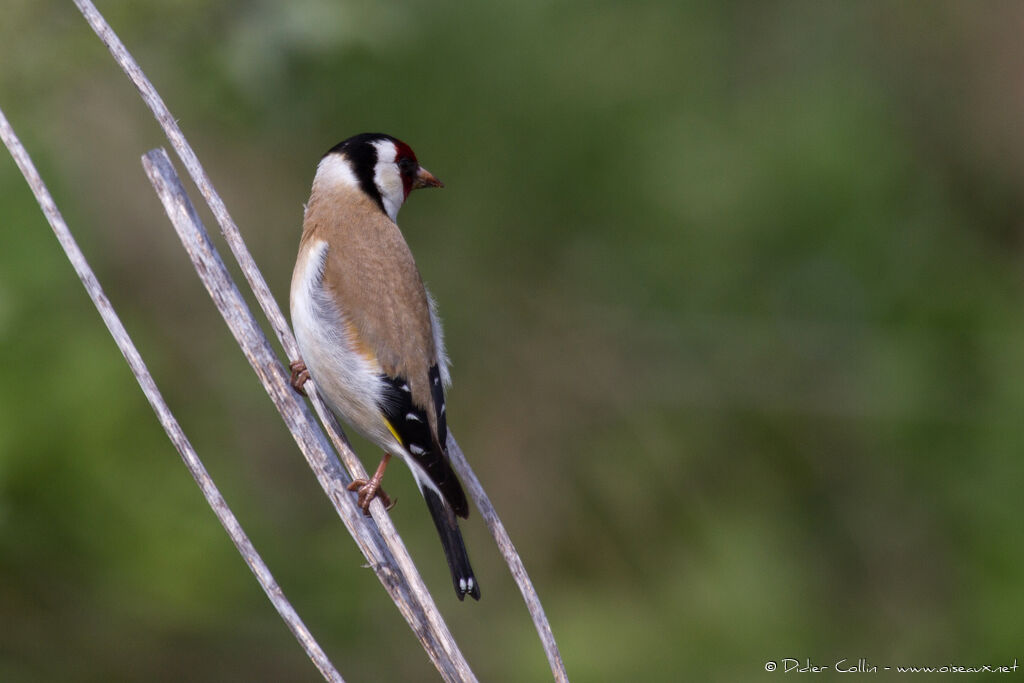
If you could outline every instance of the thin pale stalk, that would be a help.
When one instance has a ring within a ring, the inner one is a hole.
[[[89,0],[74,0],[86,19],[133,83],[163,129],[177,154],[206,201],[220,227],[222,234],[289,359],[298,359],[299,353],[294,338],[282,312],[249,252],[238,228],[191,147],[162,99],[118,37]],[[493,507],[467,461],[463,458],[458,471],[461,476],[471,475],[477,486],[470,489],[470,495],[482,514],[491,514],[498,524],[488,526],[522,592],[549,662],[555,681],[568,679],[549,624],[540,604],[539,598]],[[395,558],[417,593],[423,592],[427,601],[426,612],[432,624],[439,628],[447,629],[401,540],[379,501],[373,501],[371,513]],[[352,478],[366,478],[366,473],[334,417],[318,395],[312,382],[306,382],[307,394]]]
[[[75,0],[75,4],[137,89],[170,141],[172,146],[205,199],[220,227],[222,234],[289,359],[299,359],[297,345],[282,312],[248,250],[237,226],[174,118],[158,93],[119,38],[90,0]],[[432,627],[440,633],[447,633],[448,629],[412,559],[378,499],[371,504],[371,514],[397,563],[407,579],[410,587]],[[352,450],[337,421],[327,417],[331,413],[317,393],[312,382],[307,382],[306,391],[352,478],[368,478],[361,462]],[[452,660],[465,664],[465,658],[456,647],[447,651]],[[446,650],[455,640],[443,639]]]
[[[475,503],[491,533],[522,595],[539,636],[555,681],[568,683],[568,676],[549,622],[539,598],[523,563],[493,505],[457,443],[453,434],[449,429],[447,445],[449,457],[453,467]]]
[[[286,597],[226,502],[164,399],[142,358],[90,267],[32,161],[0,109],[0,136],[15,160],[78,276],[123,355],[164,429],[219,520],[273,605],[326,681],[344,683],[342,678]]]

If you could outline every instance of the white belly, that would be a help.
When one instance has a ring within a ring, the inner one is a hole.
[[[339,310],[322,284],[323,267],[328,248],[326,242],[320,241],[310,247],[296,265],[291,288],[291,316],[297,343],[304,362],[319,392],[339,417],[381,448],[396,455],[404,455],[404,450],[391,433],[379,409],[383,386],[380,364],[358,352],[349,331],[343,312]]]

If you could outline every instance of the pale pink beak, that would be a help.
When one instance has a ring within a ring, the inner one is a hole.
[[[413,181],[411,189],[418,189],[428,187],[436,187],[440,188],[444,187],[444,184],[432,174],[423,167],[419,167],[416,175]]]

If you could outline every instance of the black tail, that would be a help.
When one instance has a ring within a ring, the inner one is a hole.
[[[457,524],[455,516],[451,510],[434,490],[425,486],[421,490],[438,532],[451,573],[457,597],[462,601],[467,593],[475,599],[480,600],[479,586],[473,573],[463,539]]]

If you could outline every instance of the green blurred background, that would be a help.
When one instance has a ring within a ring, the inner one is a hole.
[[[285,306],[304,204],[318,156],[351,133],[382,130],[407,140],[447,189],[415,195],[400,219],[441,310],[454,363],[449,419],[530,568],[574,681],[771,680],[764,663],[789,657],[823,665],[865,657],[873,666],[1024,663],[1024,515],[1024,261],[1024,6],[1017,2],[457,2],[106,0],[98,4],[169,104],[225,199],[279,301]],[[10,159],[1,154],[0,186],[0,681],[312,681],[318,678],[227,539],[160,428]],[[69,0],[5,0],[0,15],[0,104],[18,131],[188,434],[300,614],[349,681],[432,680],[436,675],[336,517],[194,275],[140,168],[139,155],[166,142],[134,91]],[[386,486],[402,502],[391,512],[477,674],[486,681],[545,680],[547,668],[525,610],[478,515],[463,526],[484,592],[480,604],[457,603],[428,517],[408,474],[396,468]],[[357,440],[369,466],[378,456]]]

